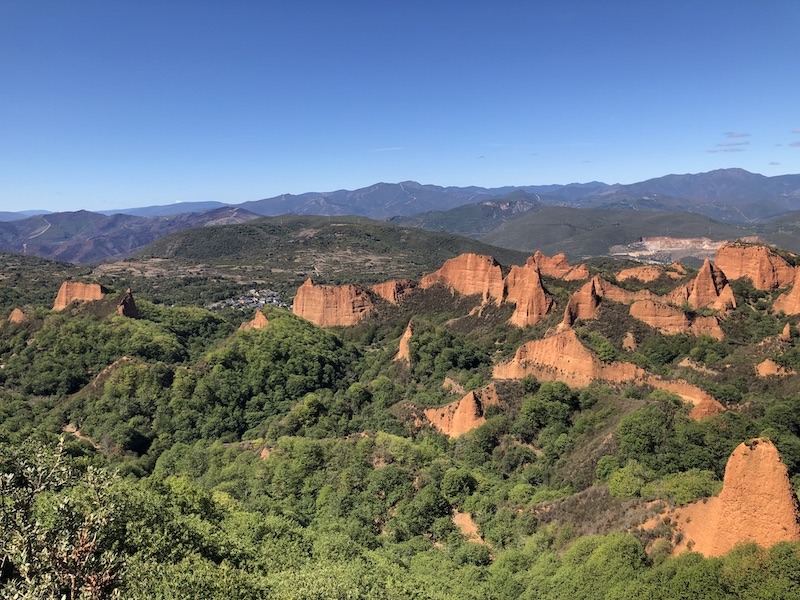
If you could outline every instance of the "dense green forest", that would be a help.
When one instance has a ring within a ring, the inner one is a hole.
[[[678,506],[719,493],[728,456],[743,441],[763,435],[776,443],[796,491],[800,490],[800,384],[797,377],[754,378],[753,361],[770,357],[786,368],[800,368],[800,346],[794,321],[771,310],[776,292],[757,291],[749,282],[732,282],[738,308],[724,320],[725,339],[664,334],[632,318],[622,304],[604,301],[598,318],[575,324],[581,341],[609,363],[619,357],[666,377],[677,373],[714,395],[730,410],[697,422],[677,396],[645,386],[592,384],[581,389],[530,377],[500,383],[502,402],[487,408],[483,425],[454,439],[425,424],[420,411],[460,398],[443,387],[445,378],[468,391],[488,384],[494,363],[557,325],[562,311],[523,331],[506,324],[511,309],[493,306],[470,312],[477,302],[442,289],[417,290],[400,306],[387,306],[355,327],[323,329],[282,309],[264,308],[269,324],[261,329],[237,330],[252,315],[155,302],[145,293],[136,296],[139,319],[117,315],[114,300],[129,283],[110,281],[109,299],[53,312],[49,307],[58,285],[42,277],[40,292],[17,293],[18,279],[0,280],[0,598],[32,598],[543,599],[797,598],[800,587],[800,543],[782,542],[768,549],[745,543],[720,559],[691,552],[672,557],[673,531],[668,522],[646,530],[638,527],[666,504]],[[581,283],[545,278],[546,288],[561,308]],[[415,323],[408,366],[393,360],[400,337],[411,317]],[[790,323],[790,341],[778,351],[769,344]],[[14,324],[5,319],[14,307],[22,307],[28,319]],[[632,330],[640,341],[635,351],[623,348],[623,339]],[[671,282],[659,279],[647,286],[660,292]],[[679,367],[686,357],[707,372]],[[598,261],[593,272],[619,266]]]

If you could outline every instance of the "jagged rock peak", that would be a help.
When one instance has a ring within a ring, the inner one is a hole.
[[[336,326],[349,326],[354,325],[367,316],[375,308],[365,288],[355,285],[332,286],[324,285],[315,285],[310,277],[298,289],[293,306],[293,313],[323,327]]]
[[[247,322],[242,323],[239,328],[240,330],[261,329],[265,327],[270,323],[268,319],[261,310],[257,310],[252,320]]]
[[[679,305],[686,303],[693,309],[708,308],[714,309],[723,313],[736,308],[736,303],[732,290],[723,271],[715,266],[707,257],[694,279],[684,285],[679,287],[668,296],[669,300]]]
[[[97,283],[84,283],[73,281],[64,281],[60,288],[54,303],[53,310],[59,311],[64,309],[72,303],[79,301],[84,302],[102,300],[107,290]]]
[[[487,407],[491,405],[498,405],[500,401],[495,384],[490,384],[477,390],[472,390],[459,400],[441,407],[433,408],[428,408],[423,411],[426,417],[431,424],[443,433],[453,438],[460,436],[482,425],[486,420],[484,414]]]
[[[529,262],[523,266],[513,266],[504,281],[503,296],[507,302],[515,303],[515,310],[508,322],[521,328],[538,323],[549,314],[554,305],[553,299],[547,293],[542,284],[540,275],[536,265]]]
[[[740,242],[731,242],[725,244],[718,250],[715,261],[716,266],[724,272],[728,279],[735,280],[742,278],[749,278],[756,289],[767,291],[788,286],[794,279],[794,269],[785,259],[770,248],[762,245],[747,244]]]
[[[793,287],[789,291],[779,296],[775,301],[773,307],[773,312],[782,312],[788,315],[793,315],[800,314],[800,266],[794,269]]]
[[[117,303],[117,313],[126,317],[138,319],[139,317],[139,312],[136,306],[131,289],[129,287]]]
[[[433,273],[424,276],[421,280],[419,286],[424,289],[440,284],[454,291],[466,296],[473,295],[480,295],[484,304],[492,301],[498,305],[502,302],[503,294],[503,280],[501,267],[492,256],[467,253],[446,261],[442,267]]]
[[[22,323],[28,321],[28,316],[19,308],[14,308],[10,314],[7,320],[10,323]]]
[[[738,544],[753,541],[767,548],[784,541],[800,541],[800,528],[798,524],[798,511],[787,471],[774,444],[766,439],[754,439],[741,444],[732,452],[726,467],[721,494],[705,501],[692,504],[675,511],[677,526],[682,538],[675,548],[676,554],[690,549],[706,556],[721,556],[726,554]]]
[[[567,280],[578,280],[587,279],[590,275],[588,269],[585,264],[573,266],[568,263],[566,256],[562,252],[552,257],[548,257],[538,249],[535,254],[528,259],[528,264],[535,264],[542,275]]]
[[[648,299],[642,299],[632,303],[629,310],[631,316],[657,329],[668,336],[680,333],[690,333],[696,336],[706,334],[716,339],[720,340],[724,338],[724,333],[715,316],[695,316],[691,317],[678,308]]]
[[[398,352],[393,359],[396,362],[402,362],[408,365],[410,364],[410,348],[409,344],[414,332],[411,319],[408,323],[406,328],[400,339]]]

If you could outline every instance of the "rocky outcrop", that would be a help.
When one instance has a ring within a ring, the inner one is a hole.
[[[525,266],[513,266],[504,281],[504,289],[503,296],[506,302],[515,303],[515,310],[508,322],[521,328],[538,323],[549,313],[554,305],[553,299],[547,294],[542,284],[539,272],[535,265],[529,260]]]
[[[787,342],[791,342],[791,328],[790,323],[787,323],[779,336],[780,341]]]
[[[370,286],[369,289],[377,295],[393,305],[399,304],[403,297],[414,289],[416,283],[410,280],[404,279],[394,280]]]
[[[398,352],[393,359],[396,362],[402,362],[410,366],[410,350],[409,343],[413,335],[413,330],[412,321],[409,321],[405,330],[400,339]]]
[[[800,314],[800,266],[794,272],[793,284],[791,290],[779,296],[774,302],[773,307],[773,312],[782,312],[788,315],[793,315]]]
[[[697,419],[722,412],[725,408],[711,396],[698,387],[681,380],[666,380],[631,363],[620,361],[605,363],[581,343],[573,329],[567,329],[550,337],[529,342],[520,347],[512,360],[495,365],[492,375],[498,379],[520,379],[531,374],[541,381],[561,381],[572,387],[584,387],[597,380],[615,383],[635,383],[652,386],[675,394],[693,406],[690,416]]]
[[[564,329],[572,326],[577,319],[590,319],[595,317],[601,302],[604,298],[625,304],[645,299],[655,299],[659,297],[647,290],[642,290],[634,292],[626,290],[596,276],[572,295],[565,309],[564,317],[559,328]]]
[[[498,305],[502,302],[504,288],[501,267],[492,256],[472,254],[463,254],[455,258],[447,260],[441,268],[433,273],[424,276],[419,283],[419,288],[426,289],[438,284],[446,287],[465,296],[474,295],[480,295],[484,304],[492,301]]]
[[[539,250],[532,257],[528,259],[528,264],[534,263],[541,275],[570,281],[587,279],[590,275],[588,269],[585,264],[574,266],[569,264],[564,254],[560,253],[552,257],[548,257]]]
[[[14,308],[10,314],[7,320],[10,323],[15,323],[17,324],[26,322],[28,320],[28,316],[19,308]]]
[[[731,455],[726,466],[722,491],[718,496],[679,509],[673,514],[681,540],[675,546],[675,554],[690,550],[698,552],[708,557],[725,555],[738,544],[753,541],[766,548],[783,541],[800,541],[800,528],[797,521],[798,513],[787,471],[774,444],[767,439],[758,439],[740,444]]]
[[[457,401],[441,407],[424,409],[424,414],[428,421],[441,432],[453,438],[458,437],[482,425],[486,420],[484,416],[486,408],[491,405],[498,405],[500,401],[494,383],[483,388],[468,392],[464,397]]]
[[[265,327],[269,324],[269,320],[263,313],[261,310],[258,310],[251,321],[245,322],[240,325],[239,330],[261,329]]]
[[[694,279],[686,284],[675,289],[668,296],[668,300],[679,306],[685,303],[693,309],[710,308],[724,313],[735,308],[736,304],[733,293],[724,273],[707,258]]]
[[[617,273],[616,277],[618,281],[624,281],[630,279],[635,279],[641,282],[646,283],[654,281],[664,274],[673,279],[678,279],[682,277],[681,273],[669,270],[653,265],[643,265],[622,270]]]
[[[785,287],[791,284],[794,279],[794,269],[784,258],[766,246],[733,242],[725,244],[718,250],[715,261],[716,266],[724,272],[728,279],[735,280],[742,278],[749,278],[756,289],[768,291],[773,289]]]
[[[622,342],[622,346],[623,350],[631,352],[637,350],[638,346],[636,339],[632,331],[628,331],[625,337]]]
[[[323,327],[355,325],[372,311],[374,306],[366,290],[360,286],[354,285],[333,286],[323,285],[314,285],[310,278],[298,289],[293,306],[293,313]]]
[[[756,373],[759,377],[778,376],[787,376],[796,374],[796,371],[786,369],[771,359],[767,359],[756,365]]]
[[[650,300],[639,300],[630,305],[631,316],[657,329],[662,333],[669,335],[681,333],[690,333],[697,336],[705,334],[719,340],[724,339],[724,334],[716,317],[712,316],[691,316],[675,307]]]
[[[137,308],[130,288],[128,288],[117,303],[117,313],[125,317],[139,319],[139,312]]]
[[[60,288],[54,303],[53,310],[59,311],[64,309],[74,302],[84,302],[102,300],[107,290],[97,283],[83,283],[72,281],[64,281]]]

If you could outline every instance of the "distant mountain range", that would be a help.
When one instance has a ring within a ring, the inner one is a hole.
[[[84,211],[40,214],[0,212],[0,251],[23,253],[85,264],[126,256],[169,233],[212,224],[245,222],[259,217],[287,214],[329,216],[360,216],[389,221],[394,225],[444,231],[479,239],[495,245],[521,250],[531,247],[554,250],[560,245],[571,255],[597,253],[604,244],[629,243],[629,236],[660,235],[696,235],[690,232],[706,231],[708,237],[723,239],[735,232],[745,235],[761,235],[791,249],[797,246],[794,226],[781,224],[784,218],[795,224],[798,220],[792,211],[800,211],[800,174],[768,177],[738,169],[724,169],[701,174],[671,175],[627,185],[596,182],[553,185],[491,188],[424,185],[410,181],[393,184],[379,183],[362,189],[280,196],[233,205],[216,202],[181,203],[110,211],[101,214]]]

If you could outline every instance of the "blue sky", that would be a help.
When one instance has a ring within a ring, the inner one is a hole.
[[[551,1],[274,1],[136,0],[68,1],[0,0],[0,210],[94,210],[211,200],[235,203],[289,193],[359,188],[378,182],[416,181],[441,185],[527,185],[596,180],[629,183],[672,173],[695,173],[733,166],[768,175],[800,172],[800,4],[797,0]]]

